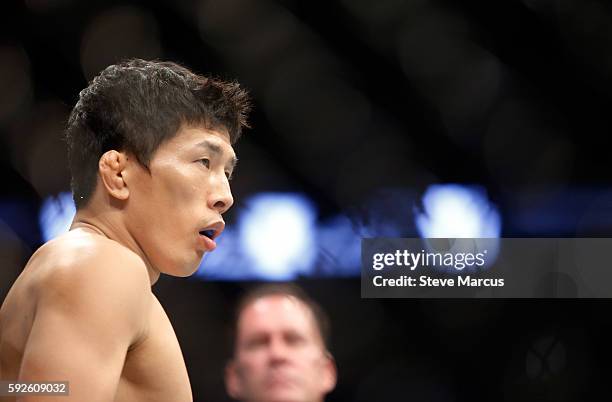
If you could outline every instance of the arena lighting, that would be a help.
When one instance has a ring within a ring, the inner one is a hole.
[[[423,210],[416,213],[415,222],[418,230],[422,238],[456,238],[477,239],[454,242],[447,251],[477,253],[486,251],[488,256],[485,266],[489,266],[494,263],[499,252],[499,239],[501,231],[501,219],[497,208],[489,202],[484,189],[476,186],[465,186],[454,184],[446,184],[444,185],[432,185],[426,191],[422,199]],[[434,251],[437,247],[434,241],[425,246],[428,251]]]
[[[340,215],[330,218],[311,229],[315,235],[315,246],[308,250],[309,263],[307,269],[297,270],[292,269],[288,271],[287,278],[298,274],[313,277],[352,277],[359,276],[361,263],[361,236],[346,215]],[[217,240],[217,249],[205,255],[196,278],[206,280],[240,281],[245,280],[268,280],[272,277],[268,271],[253,263],[253,259],[241,242],[239,231],[233,227],[240,227],[240,222],[228,223],[228,227]],[[311,268],[316,260],[316,271]],[[311,258],[310,253],[314,249],[315,256]],[[274,280],[280,276],[272,276]]]
[[[499,238],[501,230],[501,219],[496,207],[489,203],[484,190],[479,187],[465,186],[454,184],[447,184],[443,185],[432,185],[426,191],[422,199],[423,209],[415,215],[417,228],[422,238]]]
[[[219,248],[205,257],[197,276],[205,279],[236,280],[258,279],[263,280],[284,280],[295,278],[298,274],[308,276],[317,255],[317,249],[315,241],[316,229],[315,223],[316,212],[311,202],[303,196],[295,194],[278,194],[262,193],[247,199],[245,203],[246,208],[241,212],[237,224],[237,230],[229,226],[217,241]],[[39,213],[39,223],[45,243],[68,230],[76,212],[71,192],[65,192],[45,198]]]
[[[287,280],[300,276],[320,275],[328,277],[342,277],[359,275],[361,230],[355,228],[344,214],[317,225],[315,208],[307,198],[298,194],[262,193],[247,199],[243,210],[239,212],[237,221],[229,224],[226,230],[217,241],[219,248],[205,257],[197,277],[209,280]],[[435,185],[428,189],[423,198],[423,210],[415,215],[416,225],[421,237],[428,238],[455,237],[500,238],[500,217],[495,207],[489,203],[482,189],[457,185]],[[39,213],[39,222],[45,242],[68,230],[75,213],[75,209],[71,194],[66,192],[45,199]],[[317,261],[317,273],[312,271]]]
[[[48,241],[67,231],[68,231],[76,212],[76,209],[70,192],[63,192],[55,196],[49,196],[44,200],[39,212],[39,222],[44,242]]]
[[[299,275],[307,275],[312,269],[316,255],[316,245],[315,241],[316,231],[316,212],[311,202],[304,196],[297,194],[275,193],[261,193],[248,199],[245,203],[245,208],[240,212],[237,224],[241,247],[249,260],[254,274],[261,279],[274,280],[287,280],[292,279]]]
[[[215,280],[234,281],[258,279],[257,275],[253,272],[248,260],[244,255],[240,246],[240,240],[237,231],[234,229],[232,224],[229,224],[220,236],[216,239],[217,247],[213,252],[206,253],[196,274],[196,278],[206,280]]]
[[[361,271],[361,237],[358,228],[354,227],[350,219],[344,215],[340,215],[331,218],[321,224],[316,232],[319,253],[319,257],[317,261],[317,272],[325,276],[336,277],[342,277],[359,276]]]

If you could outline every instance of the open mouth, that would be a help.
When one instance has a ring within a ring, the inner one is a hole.
[[[216,244],[215,240],[223,231],[225,226],[223,221],[217,221],[202,228],[198,231],[201,244],[204,247],[209,251],[216,249]]]
[[[215,230],[214,230],[210,229],[212,230],[203,230],[199,232],[202,235],[207,237],[212,240],[213,240],[215,234]]]

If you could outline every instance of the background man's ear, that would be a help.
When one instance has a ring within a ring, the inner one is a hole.
[[[111,150],[104,153],[99,160],[99,174],[103,185],[107,192],[113,197],[120,200],[126,200],[129,196],[129,189],[122,174],[127,164],[127,154],[115,150]]]
[[[325,367],[322,378],[323,384],[322,383],[325,395],[330,392],[335,388],[337,381],[337,368],[335,360],[332,354],[326,351],[325,361],[324,363]]]
[[[225,382],[226,390],[229,396],[234,399],[241,399],[241,391],[240,380],[236,365],[234,361],[230,360],[225,367]]]

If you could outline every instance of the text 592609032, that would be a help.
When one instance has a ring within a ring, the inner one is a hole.
[[[69,395],[69,385],[68,381],[31,382],[23,381],[0,381],[0,396],[36,395]]]

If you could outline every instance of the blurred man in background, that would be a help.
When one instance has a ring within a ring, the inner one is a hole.
[[[233,204],[229,182],[236,160],[232,146],[245,125],[249,104],[246,92],[238,85],[200,76],[175,63],[132,60],[107,68],[82,91],[68,121],[67,138],[73,191],[77,212],[69,232],[47,243],[36,251],[9,292],[0,311],[0,379],[20,382],[69,381],[69,395],[60,400],[99,402],[120,401],[192,401],[191,387],[182,354],[170,321],[151,289],[161,273],[183,277],[196,272],[204,254],[216,248],[215,239],[225,227],[222,216]],[[29,394],[19,401],[57,400],[56,396],[36,396]]]
[[[328,349],[329,337],[329,322],[323,310],[298,287],[291,285],[266,285],[247,293],[238,305],[234,329],[233,357],[227,365],[225,375],[226,389],[232,398],[245,402],[320,402],[324,400],[325,395],[335,388],[337,376],[335,362]]]

